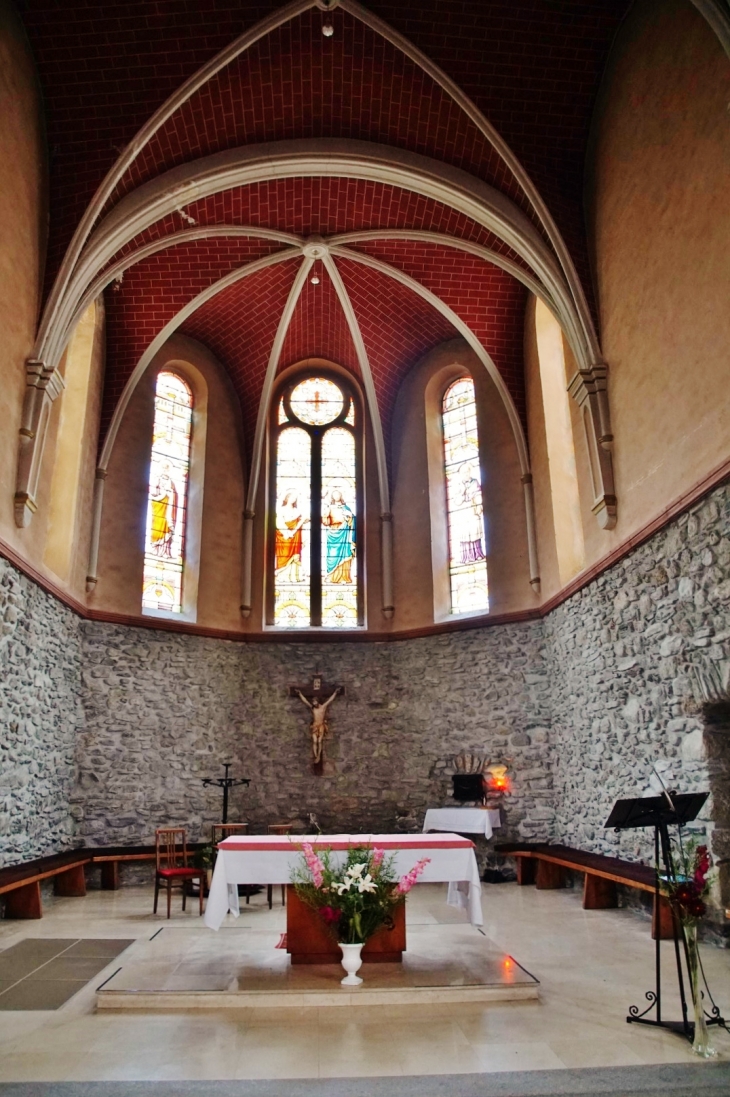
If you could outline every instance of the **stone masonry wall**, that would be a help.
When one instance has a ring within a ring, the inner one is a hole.
[[[81,620],[0,559],[0,713],[0,865],[75,845],[150,841],[156,825],[185,823],[196,840],[220,817],[220,793],[202,786],[204,776],[217,776],[224,760],[253,784],[232,794],[230,817],[249,819],[255,831],[272,821],[317,815],[323,830],[390,830],[399,825],[419,825],[424,809],[443,795],[443,769],[450,756],[466,751],[509,763],[515,779],[499,838],[552,839],[628,857],[650,857],[646,834],[604,832],[602,825],[616,797],[646,792],[654,764],[668,783],[681,789],[706,788],[710,781],[696,675],[727,681],[730,665],[730,487],[719,488],[540,622],[516,624],[392,643],[238,643]],[[308,681],[316,670],[348,691],[333,704],[325,775],[313,777],[309,763],[308,709],[287,694],[289,685]],[[729,857],[727,832],[712,834],[716,854]],[[709,803],[700,826],[708,828]]]
[[[27,860],[73,846],[73,820],[70,813],[77,733],[84,719],[81,703],[81,655],[78,617],[0,557],[0,866]]]
[[[432,768],[444,754],[465,750],[489,755],[492,760],[512,759],[516,774],[514,794],[508,802],[502,835],[548,836],[553,818],[547,758],[549,678],[540,622],[395,643],[245,644],[86,622],[82,625],[85,662],[83,677],[87,725],[79,740],[79,782],[73,798],[79,837],[85,844],[150,840],[157,825],[186,823],[193,838],[209,835],[209,824],[220,819],[220,791],[202,787],[202,777],[220,775],[222,761],[233,761],[233,774],[251,778],[251,787],[233,792],[229,819],[249,819],[255,832],[269,823],[316,813],[323,830],[391,831],[398,816],[415,816],[420,824],[432,790]],[[346,696],[332,703],[325,775],[311,775],[307,708],[288,694],[288,685],[308,682],[317,669],[328,682],[345,685]]]
[[[709,778],[697,676],[727,683],[730,663],[730,485],[719,488],[550,614],[544,621],[547,645],[553,664],[551,763],[557,809],[554,840],[599,852],[651,861],[650,831],[606,832],[602,827],[615,798],[645,794],[655,765],[667,785],[685,791],[708,789]],[[716,856],[730,856],[725,835],[711,835]],[[708,801],[696,829],[707,834],[713,805]]]

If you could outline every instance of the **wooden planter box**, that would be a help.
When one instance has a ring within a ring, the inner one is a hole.
[[[324,922],[319,914],[299,899],[293,886],[289,885],[287,889],[287,950],[291,957],[291,964],[321,964],[340,963],[341,951],[329,933]],[[377,963],[388,962],[400,962],[406,947],[405,920],[405,902],[396,909],[394,916],[395,927],[391,930],[382,929],[367,942],[362,952],[363,962]]]

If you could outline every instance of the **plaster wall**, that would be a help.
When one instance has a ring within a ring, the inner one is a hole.
[[[105,324],[103,298],[98,298],[81,319],[59,366],[67,387],[52,406],[43,464],[44,472],[38,497],[39,509],[33,520],[35,543],[44,545],[43,558],[44,570],[56,584],[82,602],[86,600],[85,590],[91,530],[95,471],[105,356]]]
[[[541,585],[540,593],[543,600],[556,593],[561,585],[559,572],[548,457],[546,428],[535,322],[535,298],[530,296],[526,309],[524,351],[527,422],[535,508],[535,523]]]
[[[525,514],[519,462],[515,441],[501,397],[481,362],[461,338],[440,345],[415,366],[402,385],[395,408],[393,434],[393,463],[394,565],[397,629],[406,629],[432,624],[434,620],[460,619],[451,615],[447,578],[447,535],[440,413],[440,402],[448,383],[465,374],[474,378],[480,442],[490,606],[490,615],[535,606],[538,600],[530,587]]]
[[[150,452],[154,413],[154,394],[157,374],[168,365],[185,373],[186,362],[192,367],[191,380],[195,392],[195,377],[203,378],[197,396],[198,424],[193,417],[193,450],[196,454],[195,432],[206,431],[203,452],[198,454],[204,467],[202,477],[191,470],[190,495],[202,510],[196,555],[199,559],[197,602],[197,622],[207,627],[240,629],[240,564],[244,483],[241,432],[236,401],[221,367],[205,347],[193,340],[177,334],[164,345],[136,386],[114,444],[105,485],[100,544],[97,588],[88,601],[96,608],[137,616],[141,614],[143,560]]]
[[[588,564],[604,555],[728,459],[730,429],[730,387],[727,380],[730,333],[727,288],[730,277],[730,179],[727,168],[730,152],[727,105],[730,98],[730,64],[708,24],[687,0],[637,0],[621,27],[608,63],[595,113],[587,177],[588,227],[592,245],[603,351],[610,368],[609,391],[615,441],[615,472],[620,517],[613,532],[601,531],[593,520],[584,523]]]
[[[23,29],[9,0],[0,0],[0,238],[3,244],[0,253],[0,411],[0,536],[34,564],[40,563],[43,545],[32,529],[17,530],[13,514],[20,423],[25,387],[25,361],[32,351],[39,305],[47,224],[46,153],[39,89],[35,67]]]

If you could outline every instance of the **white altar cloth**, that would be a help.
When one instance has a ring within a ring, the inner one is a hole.
[[[493,829],[501,827],[500,813],[498,809],[492,809],[457,807],[433,808],[427,810],[423,826],[423,832],[434,831],[445,831],[460,834],[472,833],[484,835],[488,839],[492,837]]]
[[[302,842],[309,842],[315,847],[330,848],[336,854],[354,846],[371,846],[381,848],[394,856],[394,869],[398,876],[405,875],[421,857],[431,858],[418,881],[424,883],[445,882],[449,883],[447,903],[465,909],[472,924],[482,926],[481,885],[473,843],[460,835],[447,833],[430,835],[351,835],[347,834],[302,836],[231,836],[220,843],[204,917],[205,926],[218,930],[228,912],[238,916],[239,908],[237,888],[239,884],[286,884],[290,882],[293,868],[301,864]]]

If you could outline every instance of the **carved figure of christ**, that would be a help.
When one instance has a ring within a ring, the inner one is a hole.
[[[290,687],[290,695],[298,697],[310,710],[311,714],[310,731],[312,750],[312,756],[315,772],[321,772],[324,755],[324,740],[329,731],[328,718],[328,709],[337,696],[345,692],[342,686],[331,687],[324,686],[320,677],[315,676],[311,687]],[[321,693],[332,690],[326,700],[321,700]]]

